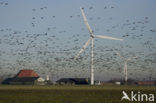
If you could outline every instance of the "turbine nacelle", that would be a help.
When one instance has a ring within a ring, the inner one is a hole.
[[[90,35],[91,38],[95,38],[95,36],[94,35]]]

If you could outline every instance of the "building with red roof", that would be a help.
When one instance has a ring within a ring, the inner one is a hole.
[[[25,69],[20,71],[19,71],[15,77],[17,78],[30,77],[39,77],[39,76],[35,71],[27,69]]]
[[[137,84],[140,85],[156,85],[156,81],[138,81]]]
[[[40,81],[38,81],[42,78],[40,77],[39,76],[34,70],[24,69],[22,70],[21,70],[12,78],[8,78],[2,82],[4,83],[2,84],[14,84],[18,85],[16,84],[23,85],[29,85],[40,84],[37,82],[42,82],[42,84],[44,84],[44,80]]]

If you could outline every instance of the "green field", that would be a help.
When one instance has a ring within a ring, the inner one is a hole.
[[[8,85],[10,86],[4,85],[0,85],[0,103],[133,103],[125,100],[123,101],[121,101],[122,93],[123,90],[127,92],[128,93],[133,90],[133,91],[137,92],[138,91],[145,93],[151,94],[151,93],[155,95],[156,97],[156,87],[152,86],[119,86],[115,85],[95,86],[22,86]],[[143,103],[148,103],[146,102],[140,102]],[[134,103],[138,103],[139,102],[134,102]],[[151,103],[155,103],[153,102],[148,102]]]

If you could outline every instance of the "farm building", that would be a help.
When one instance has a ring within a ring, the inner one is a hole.
[[[39,76],[35,71],[31,70],[23,69],[25,70],[22,70],[16,74],[13,78],[8,78],[1,83],[4,84],[14,84],[18,85],[16,84],[23,85],[34,85],[35,84],[42,85],[46,84],[45,79],[44,79],[40,77]]]
[[[27,77],[38,78],[39,76],[37,73],[32,70],[22,70],[18,73],[17,74],[15,77],[20,78]]]
[[[139,81],[135,84],[142,85],[156,85],[156,81]]]
[[[84,85],[89,84],[89,82],[87,78],[62,78],[59,80],[55,82],[58,84],[71,84],[76,85],[74,84],[79,85]]]

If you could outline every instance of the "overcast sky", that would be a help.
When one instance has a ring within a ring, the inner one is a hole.
[[[75,61],[72,59],[88,39],[89,38],[89,34],[86,28],[80,11],[80,7],[83,7],[89,23],[94,32],[93,34],[110,36],[124,39],[124,42],[100,39],[95,39],[95,80],[108,80],[114,78],[123,78],[123,69],[124,61],[114,52],[117,51],[125,58],[129,58],[137,55],[138,59],[133,59],[128,62],[128,78],[143,79],[155,78],[156,70],[155,68],[156,64],[156,16],[155,9],[156,11],[156,0],[0,0],[0,75],[8,75],[12,76],[20,70],[23,69],[33,69],[41,76],[48,74],[55,80],[64,77],[90,77],[90,61],[89,63],[90,55],[90,51],[89,47],[81,54],[79,59]]]

